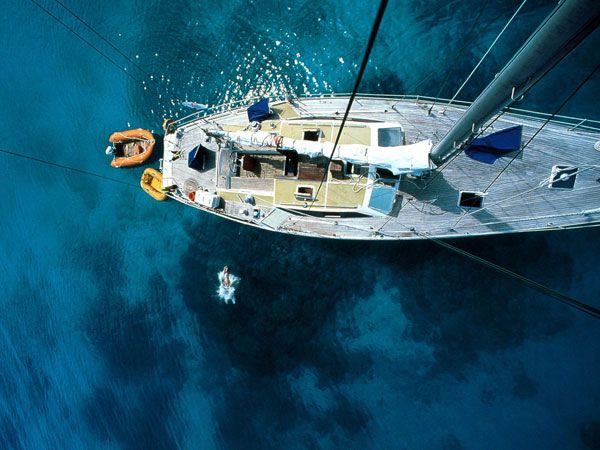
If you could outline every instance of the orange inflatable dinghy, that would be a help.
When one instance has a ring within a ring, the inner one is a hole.
[[[144,171],[140,181],[140,184],[144,191],[158,201],[164,201],[167,197],[166,193],[162,189],[162,174],[154,168],[146,168]]]
[[[139,165],[145,161],[151,156],[155,143],[155,139],[151,132],[143,129],[136,129],[113,133],[108,140],[113,144],[114,152],[114,158],[111,163],[111,167],[129,167]]]

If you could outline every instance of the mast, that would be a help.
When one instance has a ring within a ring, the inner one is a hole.
[[[431,159],[438,166],[467,145],[479,130],[493,115],[519,98],[551,69],[566,56],[583,40],[600,25],[600,0],[563,0],[556,7],[495,78],[474,101],[461,118],[432,150]]]

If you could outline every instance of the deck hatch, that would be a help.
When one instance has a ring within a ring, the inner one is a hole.
[[[460,191],[459,196],[459,200],[458,205],[461,207],[480,208],[483,206],[485,194],[481,192],[465,191]]]
[[[578,167],[568,166],[555,165],[552,169],[551,174],[551,180],[548,188],[568,189],[572,189],[575,183],[578,170]]]
[[[303,130],[303,140],[311,141],[315,141],[318,142],[320,138],[320,130],[318,129],[310,129],[308,130]]]
[[[403,135],[402,128],[398,127],[391,128],[378,128],[378,146],[383,147],[391,147],[403,145],[404,141]]]

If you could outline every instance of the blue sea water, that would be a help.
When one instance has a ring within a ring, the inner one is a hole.
[[[337,448],[412,449],[600,449],[600,322],[426,242],[374,244],[320,241],[260,232],[167,202],[159,204],[136,188],[0,153],[5,180],[0,202],[0,449]],[[349,92],[378,6],[364,1],[279,2],[155,0],[90,2],[62,1],[136,63],[131,63],[52,0],[35,0],[137,79],[128,77],[29,0],[7,0],[0,21],[0,148],[138,184],[141,169],[112,170],[103,151],[111,131],[140,126],[158,131],[163,117],[179,117],[187,112],[178,102],[187,100],[212,104],[261,93]],[[391,1],[361,91],[451,96],[521,2],[429,1]],[[599,307],[599,230],[585,230],[459,241],[461,247]],[[522,106],[552,112],[599,60],[600,36],[596,33],[527,96]],[[471,100],[552,8],[554,1],[530,1],[460,97]],[[596,74],[561,113],[599,119],[600,78]],[[233,305],[217,298],[217,274],[226,263],[240,279]],[[476,19],[475,37],[464,52],[459,52]]]

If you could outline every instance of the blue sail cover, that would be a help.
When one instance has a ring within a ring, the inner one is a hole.
[[[520,125],[502,130],[480,138],[474,139],[465,151],[466,155],[475,160],[489,164],[493,164],[498,158],[508,153],[521,150],[522,126]]]
[[[270,112],[268,98],[264,98],[249,107],[247,111],[248,115],[249,121],[252,122],[256,121],[261,122],[270,116]]]

